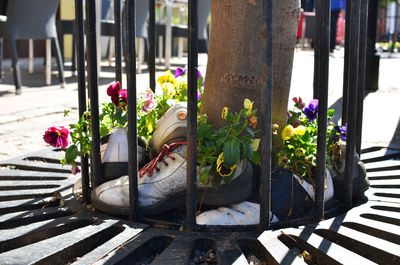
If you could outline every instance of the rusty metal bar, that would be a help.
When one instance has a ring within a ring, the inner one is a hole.
[[[271,206],[271,157],[272,135],[272,115],[272,46],[273,32],[272,15],[273,5],[272,0],[265,0],[263,10],[265,23],[262,36],[263,36],[264,58],[262,74],[265,75],[265,81],[263,89],[261,91],[261,100],[260,113],[262,130],[261,153],[260,184],[260,218],[259,229],[264,230],[268,229],[270,226],[270,220],[269,213]]]
[[[348,122],[347,121],[348,99],[349,76],[350,54],[350,27],[351,15],[352,9],[351,0],[346,1],[345,28],[345,40],[344,47],[345,45],[344,56],[344,64],[343,83],[342,106],[342,125],[343,125]]]
[[[350,37],[349,50],[350,54],[349,75],[349,88],[348,106],[347,111],[348,111],[346,151],[345,164],[345,207],[350,209],[352,206],[352,193],[353,189],[352,186],[353,182],[352,177],[354,162],[353,156],[355,149],[356,127],[357,92],[358,84],[359,50],[360,14],[360,0],[351,0],[351,9],[352,11],[350,23]]]
[[[155,91],[156,84],[155,77],[155,71],[156,49],[156,30],[155,15],[156,17],[155,11],[156,7],[155,6],[155,0],[148,0],[149,2],[149,21],[148,30],[149,48],[149,52],[148,63],[150,80],[149,81],[150,88],[154,93]]]
[[[320,39],[319,42],[319,64],[318,97],[319,102],[318,107],[318,125],[317,148],[316,177],[315,182],[316,186],[315,201],[315,216],[316,220],[321,220],[324,216],[324,182],[326,159],[327,121],[328,90],[329,70],[330,33],[330,11],[331,1],[318,0],[316,1],[321,3],[319,5],[320,9],[316,9],[316,13],[319,13],[319,21],[317,21]]]
[[[122,46],[121,39],[121,0],[114,0],[114,25],[115,47],[115,65],[116,81],[118,81],[122,84],[122,53],[121,44]]]
[[[77,67],[78,91],[79,113],[79,117],[82,118],[84,113],[87,109],[86,96],[85,67],[84,46],[84,28],[83,9],[83,5],[82,0],[75,0],[75,38],[74,38],[77,56]],[[90,203],[89,186],[89,172],[88,155],[81,155],[81,164],[82,192],[83,198],[86,203]]]
[[[358,83],[357,98],[357,107],[356,130],[356,136],[357,134],[356,143],[356,152],[361,155],[362,131],[363,108],[365,89],[366,62],[367,46],[367,35],[368,13],[368,0],[361,0],[360,17],[360,24],[359,61]]]
[[[85,10],[86,16],[87,56],[87,69],[91,116],[92,138],[91,162],[93,189],[101,184],[102,174],[100,147],[100,138],[99,115],[98,85],[98,74],[97,51],[96,17],[96,1],[86,1],[86,5]]]
[[[188,3],[188,67],[188,119],[187,142],[187,153],[188,157],[187,166],[187,187],[186,210],[186,230],[193,231],[196,229],[196,204],[197,158],[197,91],[198,43],[198,15],[197,10],[198,4],[198,0],[189,0]]]
[[[136,98],[137,93],[136,84],[136,57],[135,32],[136,28],[135,19],[135,0],[126,0],[127,7],[126,36],[127,47],[125,56],[127,71],[127,84],[128,104],[130,103],[132,107],[128,107],[128,163],[129,185],[129,217],[131,221],[137,220],[138,216],[138,207],[139,209],[138,200],[137,173],[138,169],[137,158],[137,127]]]

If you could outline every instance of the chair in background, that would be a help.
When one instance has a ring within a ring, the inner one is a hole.
[[[0,49],[2,52],[3,46],[3,38],[8,38],[10,43],[12,58],[12,64],[15,87],[16,87],[16,94],[21,94],[21,75],[18,62],[17,47],[16,40],[21,39],[46,39],[46,83],[50,85],[51,69],[51,40],[53,40],[56,52],[56,58],[58,66],[59,76],[59,80],[61,87],[65,86],[64,72],[62,62],[60,49],[57,36],[55,17],[59,1],[59,0],[13,0],[8,2],[7,13],[7,17],[6,21],[0,21]],[[0,57],[0,62],[3,60]]]

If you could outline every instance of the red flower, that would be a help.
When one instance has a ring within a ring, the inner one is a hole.
[[[127,91],[125,88],[124,90],[120,90],[119,93],[119,98],[120,102],[124,102],[126,104],[121,108],[125,109],[125,105],[127,105],[127,100],[128,102],[127,95]]]
[[[69,145],[70,141],[69,136],[69,130],[66,128],[62,126],[58,126],[56,127],[50,127],[46,130],[44,135],[43,136],[44,141],[52,146],[57,147],[65,148]]]
[[[119,93],[121,90],[120,82],[119,81],[111,83],[107,89],[107,95],[110,96],[112,101],[114,105],[118,107],[119,105]]]

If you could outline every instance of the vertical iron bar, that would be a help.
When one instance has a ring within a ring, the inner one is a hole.
[[[132,222],[138,219],[138,198],[137,175],[138,168],[137,159],[137,116],[135,104],[136,104],[136,96],[137,92],[136,85],[136,50],[135,39],[136,35],[135,30],[136,30],[135,19],[135,0],[126,0],[127,8],[127,20],[126,25],[127,47],[126,51],[127,53],[125,57],[127,69],[127,82],[128,102],[134,107],[128,107],[128,163],[129,185],[129,217]]]
[[[196,195],[197,167],[196,169],[197,163],[197,90],[198,44],[198,0],[189,0],[188,5],[188,69],[188,117],[187,140],[187,155],[188,159],[187,164],[187,187],[186,210],[186,230],[193,231],[196,229]]]
[[[346,5],[345,22],[346,20],[345,27],[345,42],[344,47],[345,45],[344,56],[344,64],[343,83],[342,106],[342,125],[345,125],[347,123],[347,119],[348,101],[349,74],[350,56],[350,25],[352,10],[351,0],[347,0]]]
[[[75,44],[77,56],[77,66],[78,90],[79,112],[79,118],[82,118],[84,113],[86,110],[86,90],[85,75],[84,40],[84,33],[83,10],[83,0],[75,0],[75,17],[76,15],[75,24]],[[81,166],[82,190],[83,198],[86,203],[90,203],[89,188],[89,174],[88,155],[81,155]]]
[[[149,2],[149,24],[148,28],[149,50],[149,54],[148,63],[150,79],[149,82],[150,88],[154,93],[155,91],[156,84],[155,79],[155,71],[156,49],[156,37],[155,8],[155,0],[148,0]]]
[[[96,16],[96,1],[86,1],[86,25],[87,47],[88,54],[87,55],[87,66],[88,82],[90,101],[92,136],[91,164],[92,172],[93,188],[94,188],[101,184],[102,174],[100,147],[100,137],[99,114],[98,85],[98,75],[97,52]]]
[[[121,44],[122,46],[121,39],[121,0],[114,0],[114,25],[115,47],[115,65],[116,81],[118,81],[122,84],[122,55]]]
[[[269,228],[270,224],[270,219],[269,214],[271,206],[271,155],[272,127],[271,129],[272,121],[272,53],[272,38],[273,40],[272,20],[273,0],[265,0],[263,10],[265,23],[262,36],[263,40],[264,58],[262,74],[265,82],[262,90],[261,103],[261,111],[260,115],[262,120],[261,123],[262,128],[261,157],[260,180],[260,221],[259,226],[260,230],[265,230]]]
[[[331,1],[317,0],[317,2],[320,1],[320,9],[315,11],[320,14],[317,22],[320,26],[319,27],[320,46],[319,47],[319,72],[318,95],[319,104],[318,105],[318,126],[317,149],[316,176],[315,182],[316,186],[315,199],[315,216],[316,220],[322,220],[324,216],[324,186],[326,158],[327,123],[328,88],[329,72],[330,33],[330,15]]]
[[[351,7],[352,13],[350,23],[350,50],[349,79],[349,86],[348,113],[346,150],[345,165],[345,207],[350,208],[352,207],[352,177],[354,162],[353,156],[355,149],[356,127],[356,117],[357,99],[358,77],[359,48],[360,12],[360,0],[351,0]]]
[[[313,98],[316,99],[318,98],[318,94],[320,81],[320,41],[321,40],[320,33],[320,12],[316,11],[315,14],[314,38],[314,70],[313,91]],[[319,1],[315,1],[315,10],[321,10],[321,2]]]
[[[362,131],[363,109],[365,86],[366,63],[367,45],[367,33],[368,11],[368,0],[361,0],[360,19],[360,30],[359,67],[358,79],[357,102],[357,107],[356,130],[356,136],[357,134],[356,143],[356,152],[361,155]]]

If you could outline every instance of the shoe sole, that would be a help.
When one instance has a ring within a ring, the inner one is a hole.
[[[250,162],[246,162],[245,170],[236,178],[229,183],[223,185],[216,189],[209,187],[204,196],[203,203],[205,205],[221,206],[228,205],[244,201],[252,194],[252,179],[253,171]],[[140,208],[139,210],[141,215],[155,215],[183,205],[186,203],[186,191],[173,196],[164,201],[154,205]],[[111,206],[102,202],[95,197],[93,192],[91,198],[95,208],[106,213],[118,215],[129,215],[129,207]],[[196,202],[199,203],[203,195],[205,188],[197,189]]]

